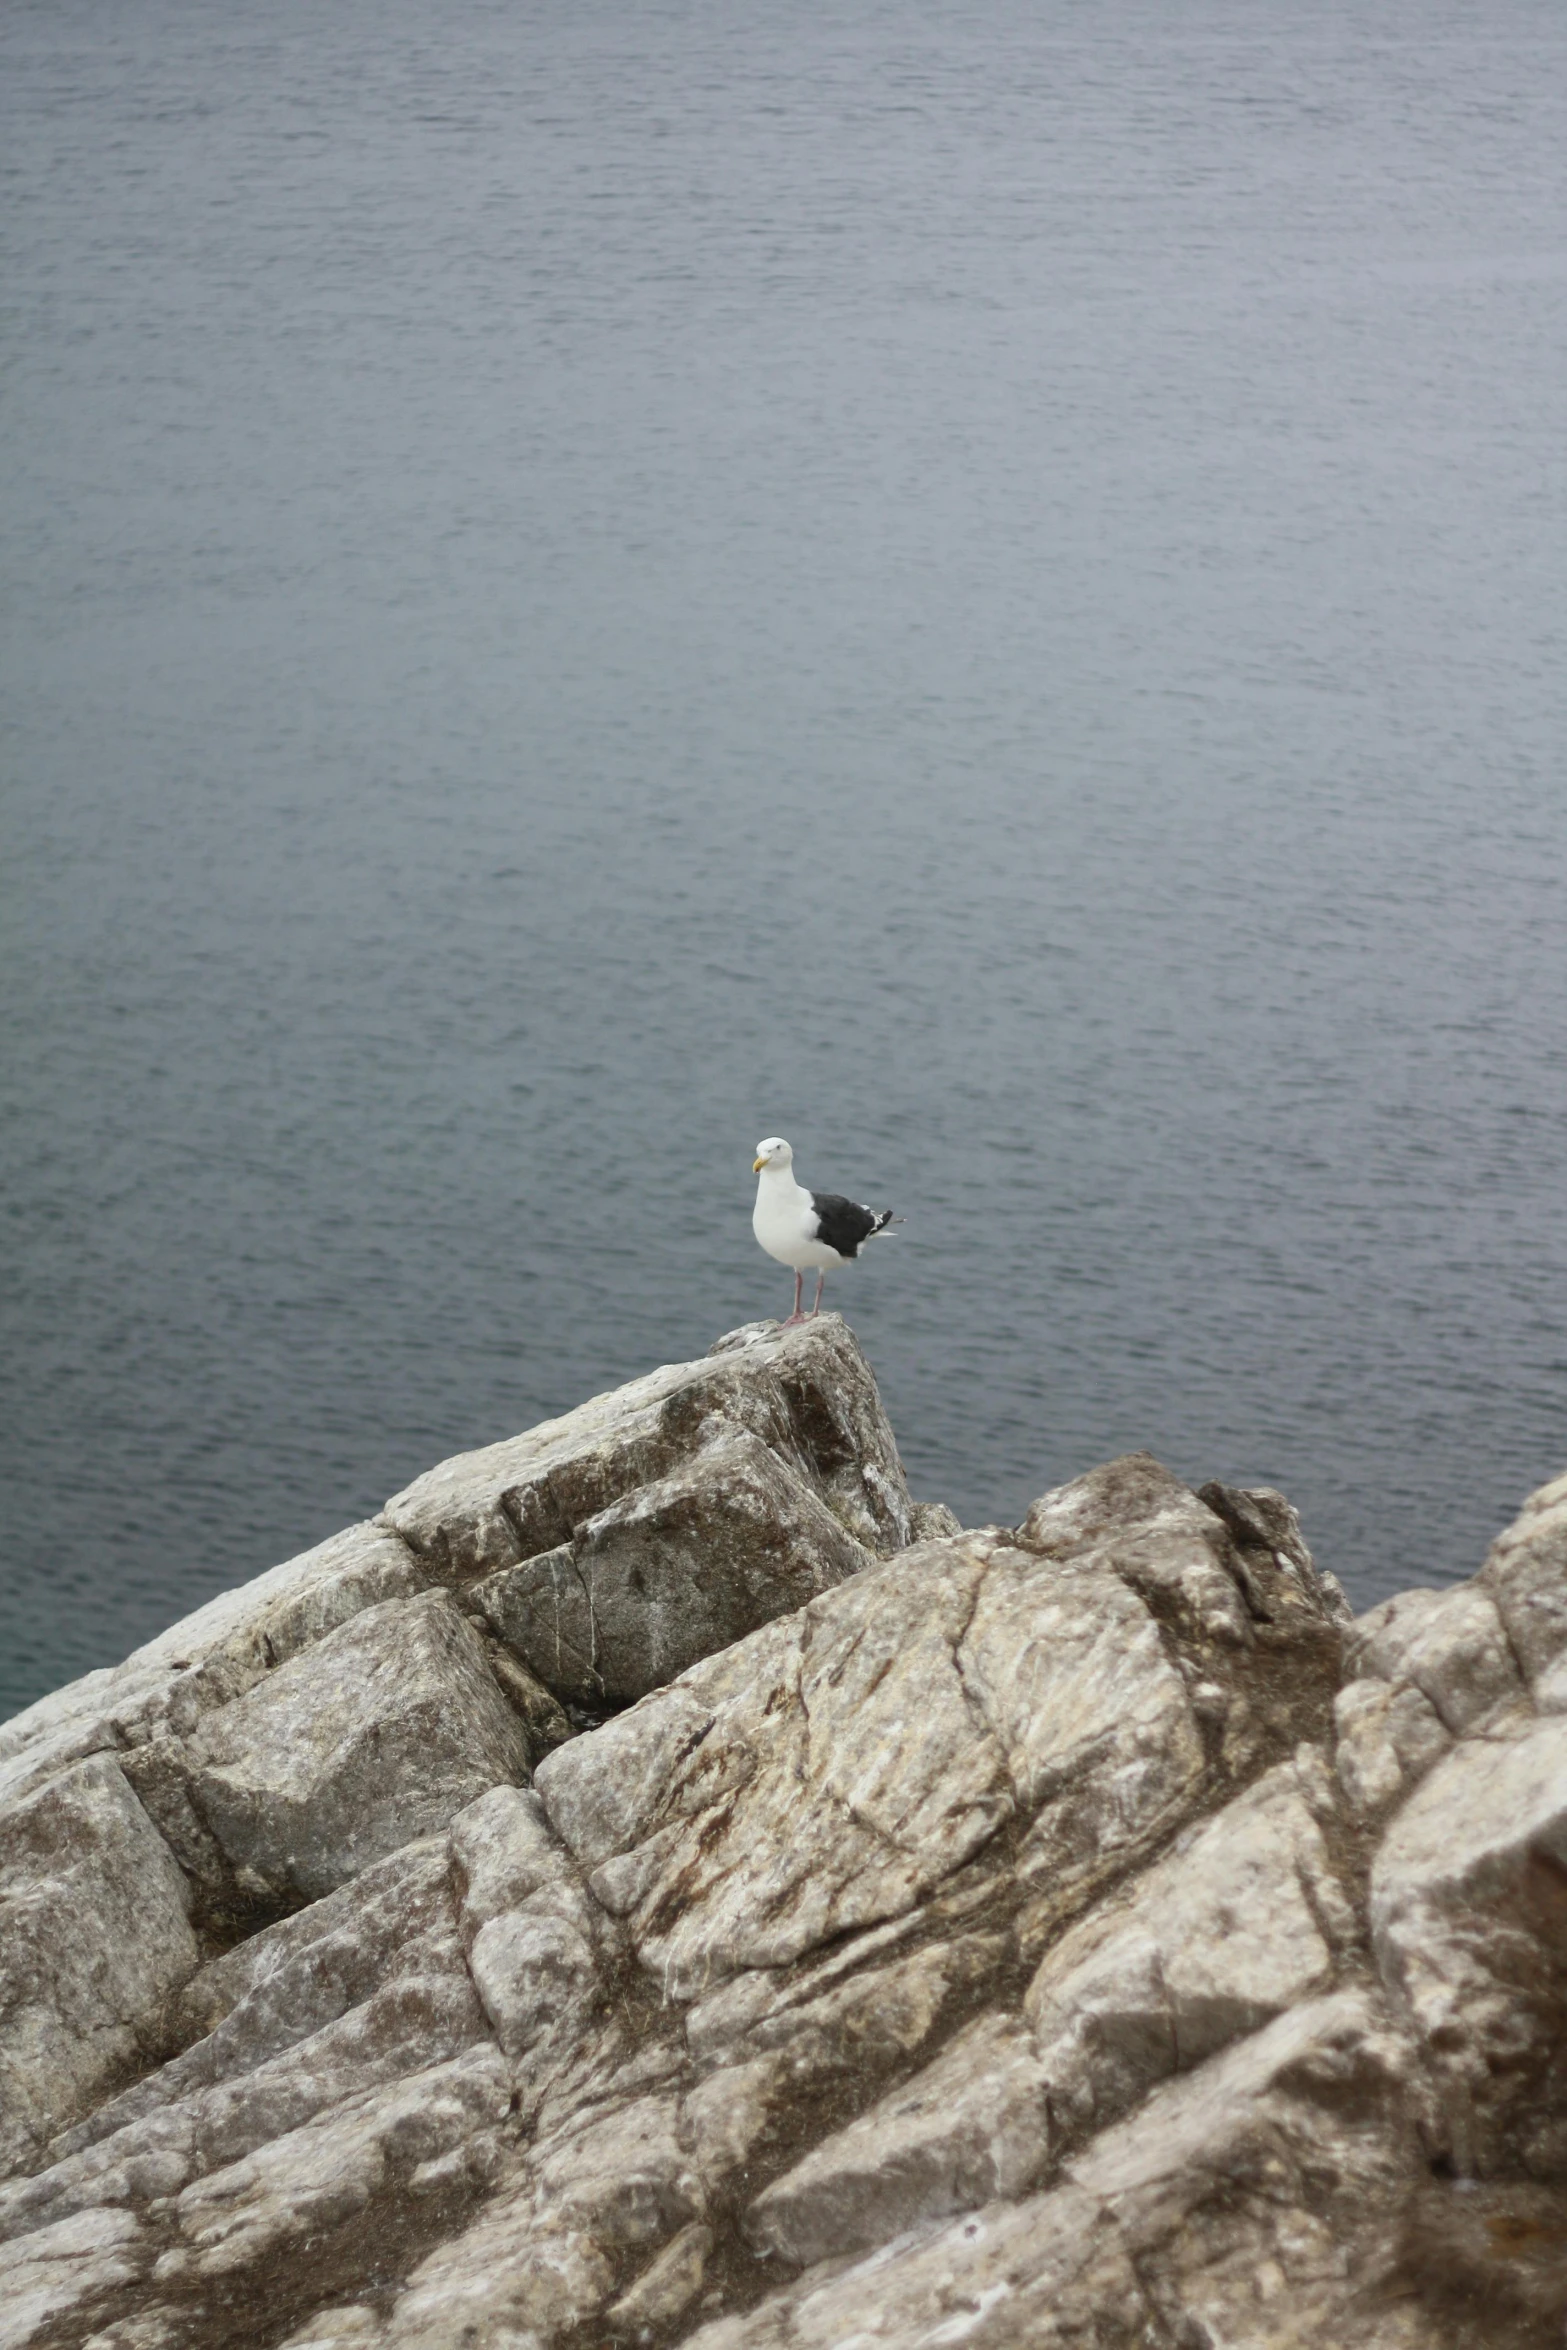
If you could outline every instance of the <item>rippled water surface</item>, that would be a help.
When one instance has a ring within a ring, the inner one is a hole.
[[[1147,1444],[1187,1475],[1282,1484],[1359,1601],[1468,1572],[1521,1493],[1567,1463],[1563,971],[1567,22],[1555,0],[1337,8],[1294,0],[843,6],[11,0],[3,25],[7,719],[0,1006],[4,1050],[3,1703],[14,1706],[358,1515],[443,1452],[495,1438],[788,1301],[748,1231],[754,1140],[786,1132],[807,1180],[904,1210],[905,1235],[835,1286],[880,1372],[917,1491],[989,1520],[1114,1451]]]

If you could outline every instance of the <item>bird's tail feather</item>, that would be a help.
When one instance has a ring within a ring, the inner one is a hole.
[[[890,1227],[904,1223],[906,1219],[901,1215],[888,1211],[878,1212],[876,1221],[867,1237],[888,1236]]]

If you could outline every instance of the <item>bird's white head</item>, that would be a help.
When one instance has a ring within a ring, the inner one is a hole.
[[[779,1137],[769,1137],[758,1143],[753,1164],[753,1172],[760,1172],[769,1168],[788,1169],[792,1163],[792,1149],[787,1141]]]

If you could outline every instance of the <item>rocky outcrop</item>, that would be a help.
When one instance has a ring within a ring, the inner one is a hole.
[[[1036,1501],[1019,1528],[967,1530],[910,1498],[868,1367],[830,1316],[788,1333],[761,1324],[516,1440],[442,1465],[357,1527],[0,1728],[0,2350],[220,2350],[223,2345],[470,2350],[819,2350],[854,2344],[1377,2350],[1544,2350],[1567,2307],[1567,1479],[1533,1499],[1470,1586],[1401,1596],[1356,1623],[1277,1493],[1184,1485],[1146,1454],[1111,1463]]]

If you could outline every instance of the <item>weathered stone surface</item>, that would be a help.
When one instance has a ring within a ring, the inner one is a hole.
[[[870,1376],[841,1322],[756,1327],[511,1445],[446,1465],[362,1527],[0,1733],[14,1798],[0,1813],[2,2115],[16,2168],[0,2188],[0,2350],[578,2350],[603,2343],[673,2350],[1023,2350],[1475,2350],[1547,2350],[1567,2321],[1567,1584],[1559,1532],[1567,1479],[1534,1497],[1471,1587],[1401,1597],[1352,1628],[1281,1495],[1214,1484],[1193,1495],[1148,1455],[1127,1456],[1041,1498],[1016,1536],[910,1506]],[[559,1658],[537,1603],[563,1595]]]
[[[183,2035],[200,2043],[165,2069],[161,2078],[226,2078],[319,2028],[400,1976],[463,1972],[448,1840],[437,1836],[409,1842],[326,1897],[251,1937],[201,1969],[181,1993],[180,2016]]]
[[[947,1539],[961,1533],[963,1529],[957,1515],[941,1503],[915,1503],[911,1507],[908,1547],[922,1543]]]
[[[408,1845],[340,1891],[254,1937],[199,1971],[184,1985],[173,2012],[176,2035],[192,2045],[56,2140],[55,2153],[68,2157],[164,2107],[181,2105],[201,2092],[243,2079],[302,2043],[311,2042],[308,2070],[320,2074],[329,2051],[318,2035],[397,1982],[431,1983],[444,1975],[466,1992],[467,1976],[457,1927],[445,1841],[433,1839]],[[243,2112],[252,2101],[249,2092],[207,2101],[204,2113]],[[5,2197],[0,2192],[0,2228],[4,2225]]]
[[[685,2099],[682,2133],[711,2192],[732,2191],[773,2148],[794,2133],[801,2108],[839,2100],[849,2088],[860,2099],[931,2043],[948,2022],[1005,1972],[1013,1947],[1010,1935],[974,1933],[930,1943],[902,1957],[887,1955],[887,1929],[857,1937],[828,1958],[780,1980],[765,1972],[741,1977],[688,2013],[686,2040],[702,2077]]]
[[[1520,1665],[1534,1685],[1567,1650],[1567,1479],[1564,1475],[1530,1495],[1516,1521],[1495,1539],[1478,1580],[1495,1602]]]
[[[616,2274],[645,2268],[651,2247],[667,2246],[672,2255],[661,2284],[671,2294],[682,2256],[673,2246],[684,2235],[684,2257],[694,2250],[690,2229],[701,2224],[706,2202],[704,2185],[678,2134],[678,2101],[655,2092],[601,2110],[589,2107],[537,2142],[528,2168],[476,2221],[417,2268],[395,2306],[387,2338],[398,2346],[515,2340],[514,2328],[548,2342],[575,2329],[606,2302]]]
[[[1197,1498],[1224,1522],[1241,1557],[1255,1568],[1268,1556],[1280,1570],[1295,1577],[1305,1603],[1347,1626],[1354,1616],[1337,1578],[1319,1567],[1306,1543],[1299,1514],[1283,1494],[1272,1488],[1233,1488],[1213,1480],[1197,1490]]]
[[[444,1839],[408,1847],[342,1891],[262,1934],[202,1971],[183,1991],[180,2013],[213,2026],[187,2050],[55,2140],[53,2165],[0,2191],[0,2240],[35,2229],[96,2203],[119,2206],[173,2193],[362,2092],[457,2054],[485,2035],[485,2021],[463,1956]]]
[[[530,1754],[537,1759],[575,1734],[575,1725],[549,1690],[498,1638],[485,1643],[489,1665],[505,1697],[522,1722]]]
[[[552,1822],[583,1864],[600,1905],[626,1921],[643,1961],[676,1996],[688,1999],[740,1968],[786,1964],[829,1936],[905,1910],[983,1845],[1013,1808],[1003,1753],[971,1713],[952,1656],[970,1610],[975,1562],[914,1553],[911,1561],[867,1575],[688,1674],[595,1736],[560,1749],[540,1767],[536,1783]]]
[[[1048,2078],[1028,2029],[1007,2015],[986,2014],[965,2029],[931,2065],[824,2142],[764,2192],[749,2213],[748,2234],[761,2250],[804,2266],[836,2254],[889,2240],[933,2217],[1019,2194],[1043,2172],[1049,2153]]]
[[[1386,2283],[1400,2222],[1425,2169],[1406,2051],[1373,2001],[1351,1991],[1306,2003],[1151,2098],[1142,2110],[1108,2133],[1072,2167],[1072,2183],[1091,2196],[1135,2260],[1156,2317],[1172,2330],[1194,2318],[1218,2341],[1240,2337],[1261,2344],[1365,2340],[1367,2289]]]
[[[480,2047],[442,2064],[409,2073],[386,2088],[340,2106],[299,2128],[279,2134],[248,2156],[196,2179],[179,2195],[173,2211],[179,2238],[159,2259],[154,2276],[166,2288],[225,2278],[257,2267],[305,2241],[317,2243],[356,2220],[374,2200],[417,2194],[434,2171],[444,2187],[452,2155],[466,2156],[478,2181],[492,2168],[487,2155],[508,2110],[509,2086],[504,2066],[494,2049]]]
[[[242,1586],[220,1595],[137,1651],[123,1665],[88,1675],[0,1726],[0,1802],[83,1755],[141,1745],[152,1737],[187,1736],[207,1713],[243,1694],[277,1666],[370,1605],[411,1594],[431,1580],[428,1571],[390,1529],[370,1523],[355,1526]]]
[[[1332,1867],[1318,1815],[1332,1813],[1332,1792],[1321,1762],[1309,1750],[1234,1800],[1117,1901],[1058,1941],[1034,1977],[1024,2007],[1035,2029],[1056,2130],[1078,2140],[1114,2120],[1159,2080],[1184,2070],[1324,1988],[1332,1979],[1337,1954],[1356,1937],[1354,1914]]]
[[[745,2313],[717,2319],[686,2336],[692,2350],[838,2350],[846,2344],[882,2344],[908,2350],[956,2343],[1011,2350],[1023,2344],[1086,2350],[1153,2339],[1151,2310],[1127,2253],[1086,2194],[1064,2188],[1049,2198],[1022,2204],[996,2202],[969,2216],[919,2232],[856,2261],[825,2263]]]
[[[1272,2346],[1370,2344],[1355,2303],[1390,2217],[1396,2227],[1419,2167],[1396,2042],[1362,2000],[1342,1998],[1311,2004],[1153,2097],[1140,2114],[1107,2135],[1064,2185],[1024,2202],[994,2201],[967,2218],[897,2241],[868,2260],[819,2266],[745,2315],[720,2320],[689,2337],[693,2350],[830,2350],[849,2341],[893,2344],[1074,2345],[1172,2341]]]
[[[516,1911],[490,1922],[476,1939],[471,1957],[474,1981],[497,2039],[507,2055],[520,2056],[546,2032],[556,2033],[585,2014],[595,2002],[600,1986],[590,1943],[574,1925],[559,1916]]]
[[[930,2067],[808,2155],[760,2198],[748,2225],[763,2249],[803,2263],[898,2235],[934,2215],[1016,2193],[1045,2170],[1057,2129],[1081,2139],[1136,2101],[1151,2085],[1305,1997],[1332,1976],[1334,1952],[1317,1921],[1325,1916],[1336,1941],[1354,1933],[1352,1912],[1332,1872],[1315,1811],[1333,1800],[1320,1762],[1286,1765],[1217,1816],[1189,1847],[1149,1874],[1112,1914],[1069,1934],[1038,1973],[1027,2004],[1040,2040],[1004,2013],[985,2016],[958,2037]]]
[[[458,1816],[451,1840],[470,1970],[488,2021],[503,2052],[514,2061],[529,2057],[530,2105],[543,2095],[558,2064],[585,2041],[606,1993],[600,1956],[606,1926],[586,1894],[570,1857],[552,1834],[535,1793],[501,1785]]]
[[[1288,1503],[1267,1489],[1232,1489],[1214,1483],[1195,1496],[1150,1455],[1133,1453],[1039,1498],[1020,1527],[1017,1541],[1069,1572],[1115,1578],[1140,1597],[1171,1645],[1204,1739],[1225,1777],[1241,1783],[1302,1738],[1323,1739],[1341,1678],[1347,1611],[1335,1584],[1315,1568]]]
[[[713,2230],[701,2222],[691,2222],[676,2235],[605,2314],[610,2329],[639,2342],[652,2339],[654,2333],[683,2314],[701,2291],[714,2241]]]
[[[1341,1691],[1335,1705],[1336,1767],[1340,1783],[1352,1810],[1364,1820],[1370,1821],[1403,1799],[1448,1748],[1452,1740],[1430,1700],[1409,1682],[1393,1685],[1376,1677],[1353,1680]]]
[[[1369,1913],[1381,1975],[1422,2040],[1441,2097],[1453,2160],[1460,2173],[1492,2177],[1518,2166],[1530,2177],[1567,2177],[1567,1724],[1551,1717],[1510,1740],[1466,1740],[1433,1769],[1391,1824],[1373,1865]]]
[[[923,2047],[954,2002],[989,1980],[1006,1965],[1015,1947],[1009,1931],[963,1931],[962,1921],[984,1902],[960,1898],[925,1903],[920,1911],[830,1945],[827,1953],[786,1969],[759,1969],[733,1979],[685,2011],[685,2041],[699,2069],[733,2065],[760,2055],[785,2055],[795,2078],[814,2082],[851,2069],[869,2079]],[[983,1895],[994,1887],[981,1877],[969,1891]],[[938,1940],[919,1940],[933,1928],[946,1928]]]
[[[1052,1559],[1114,1563],[1114,1570],[1198,1635],[1230,1646],[1249,1643],[1251,1617],[1241,1585],[1229,1561],[1225,1524],[1152,1455],[1134,1453],[1037,1499],[1017,1532],[1020,1545]]]
[[[602,2308],[613,2287],[616,2267],[584,2231],[557,2225],[539,2214],[527,2189],[492,2201],[473,2223],[415,2267],[381,2338],[397,2350],[450,2350],[453,2344],[473,2345],[475,2350],[515,2350],[562,2340]]]
[[[52,2135],[123,2075],[146,2063],[166,2036],[171,1998],[198,1965],[187,1887],[115,1763],[102,1755],[78,1762],[0,1814],[0,2173],[36,2160]]]
[[[638,2250],[667,2240],[674,2230],[704,2215],[706,2198],[701,2178],[678,2136],[678,2102],[674,2097],[652,2095],[566,2130],[544,2154],[537,2173],[540,2199],[570,2226],[582,2226],[606,2251]]]
[[[572,1542],[580,1528],[637,1488],[671,1476],[692,1453],[707,1422],[748,1431],[815,1490],[858,1543],[885,1554],[910,1540],[910,1504],[900,1462],[869,1368],[841,1317],[829,1314],[789,1332],[764,1323],[731,1334],[701,1363],[666,1366],[521,1437],[443,1463],[387,1503],[384,1519],[421,1554],[463,1577],[491,1572]]]
[[[571,1858],[552,1831],[536,1792],[507,1784],[493,1787],[454,1819],[450,1842],[463,1924],[468,1939],[503,1912],[515,1908],[543,1889],[578,1883]]]
[[[303,2350],[306,2344],[313,2350],[364,2350],[364,2345],[384,2339],[383,2328],[373,2307],[366,2304],[348,2304],[318,2312],[301,2328],[289,2334],[281,2350]]]
[[[26,2237],[19,2245],[0,2250],[0,2350],[17,2350],[58,2333],[62,2325],[80,2326],[95,2306],[145,2273],[153,2255],[153,2238],[139,2220],[128,2212],[93,2209]]]
[[[185,2111],[155,2114],[35,2173],[14,2178],[0,2192],[0,2243],[29,2236],[94,2207],[131,2207],[177,2191],[187,2183],[195,2168],[192,2127]]]
[[[1351,1668],[1391,1683],[1411,1685],[1423,1694],[1449,1733],[1459,1737],[1527,1700],[1523,1679],[1496,1605],[1485,1592],[1471,1585],[1440,1591],[1417,1589],[1400,1593],[1372,1610],[1357,1624],[1349,1651]]]
[[[474,1628],[443,1591],[366,1609],[206,1722],[171,1755],[171,1775],[154,1780],[143,1749],[134,1771],[148,1807],[194,1874],[204,1874],[205,1848],[188,1840],[188,1806],[243,1890],[277,1900],[324,1895],[400,1845],[438,1828],[488,1786],[524,1775],[529,1762],[521,1723],[500,1694]]]
[[[97,2144],[54,2165],[7,2198],[3,2234],[20,2237],[92,2206],[135,2205],[176,2196],[215,2173],[229,2174],[246,2159],[289,2137],[311,2146],[299,2133],[374,2091],[399,2087],[444,2059],[461,2059],[484,2038],[484,2021],[470,1985],[447,1978],[407,1976],[285,2053],[250,2071],[127,2123]]]
[[[915,1549],[691,1671],[596,1734],[559,1750],[540,1767],[536,1783],[552,1822],[578,1858],[601,1905],[626,1921],[644,1963],[686,1999],[738,1969],[786,1965],[826,1937],[905,1912],[1015,1819],[1031,1823],[1018,1869],[1058,1911],[1145,1849],[1192,1801],[1206,1761],[1185,1688],[1144,1608],[1114,1575],[1064,1577],[996,1537],[967,1536]]]
[[[1000,1547],[990,1554],[958,1661],[963,1690],[1003,1746],[1015,1810],[1029,1825],[1016,1862],[1018,1881],[1032,1896],[1025,1929],[1036,1944],[1088,1898],[1146,1852],[1195,1807],[1207,1770],[1207,1754],[1188,1685],[1146,1605],[1114,1569],[1043,1564],[1025,1551]]]
[[[1195,1495],[1150,1454],[1124,1456],[1035,1501],[1017,1533],[1020,1544],[1054,1559],[1107,1564],[1154,1603],[1164,1619],[1178,1622],[1191,1634],[1224,1647],[1249,1647],[1258,1623],[1292,1627],[1298,1639],[1312,1626],[1324,1629],[1347,1625],[1351,1615],[1337,1581],[1316,1568],[1291,1504],[1270,1488],[1238,1489],[1211,1482]]]
[[[489,1576],[473,1595],[496,1630],[548,1686],[586,1705],[621,1704],[665,1683],[688,1666],[875,1563],[873,1554],[847,1532],[813,1488],[755,1436],[719,1424],[712,1439],[670,1474],[639,1487],[583,1522],[570,1542]]]

